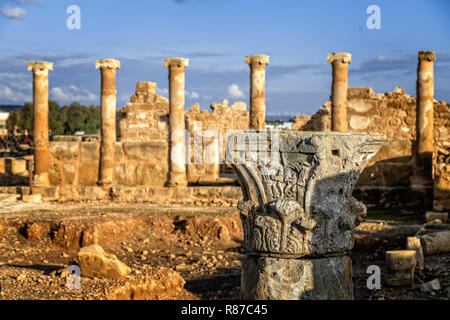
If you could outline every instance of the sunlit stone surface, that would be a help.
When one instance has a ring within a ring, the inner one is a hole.
[[[228,141],[227,160],[236,168],[245,199],[239,205],[244,230],[245,244],[249,257],[243,264],[242,295],[244,299],[352,299],[351,278],[351,262],[347,263],[346,252],[353,247],[353,232],[355,227],[366,213],[366,206],[352,197],[352,192],[360,174],[371,157],[375,155],[384,142],[384,136],[376,134],[359,134],[327,132],[248,131],[231,135]],[[302,268],[301,281],[286,282],[291,270]],[[324,286],[305,286],[305,283],[318,283],[320,277],[336,279],[328,282],[330,287]],[[287,274],[283,276],[275,277],[270,275],[271,265],[277,265],[276,269]],[[329,288],[336,285],[345,286],[348,290],[332,290],[327,294]],[[330,266],[318,272],[315,268],[318,264]],[[283,290],[270,290],[266,287],[281,286]]]

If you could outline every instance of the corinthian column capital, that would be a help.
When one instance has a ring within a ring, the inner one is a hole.
[[[164,64],[164,66],[169,68],[170,69],[184,69],[184,68],[189,66],[189,60],[185,58],[173,57],[174,58],[169,58],[165,59]]]
[[[352,62],[352,55],[349,53],[342,52],[340,53],[333,53],[329,54],[327,59],[329,63],[337,63],[348,64]]]
[[[120,69],[120,62],[119,60],[111,59],[100,59],[102,60],[97,60],[95,64],[96,69]]]
[[[264,65],[264,66],[269,64],[269,56],[265,55],[248,55],[250,56],[246,56],[245,61],[246,64],[253,65]]]
[[[53,71],[53,63],[48,62],[44,62],[40,61],[42,62],[32,62],[28,63],[28,71],[33,71],[33,73],[40,74],[48,74],[48,71]]]
[[[435,52],[431,51],[420,51],[418,54],[418,59],[421,61],[427,61],[432,62],[436,61],[436,57]]]

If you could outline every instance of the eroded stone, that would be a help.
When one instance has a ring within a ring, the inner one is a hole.
[[[131,271],[129,267],[117,259],[115,255],[106,253],[100,245],[91,245],[80,249],[77,257],[82,276],[92,278],[96,277],[100,278],[117,279],[124,279]]]

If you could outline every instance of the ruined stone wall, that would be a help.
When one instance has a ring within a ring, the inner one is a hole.
[[[169,137],[168,133],[169,123],[169,105],[167,99],[155,93],[156,84],[148,82],[138,82],[136,86],[136,92],[131,98],[128,104],[117,112],[117,131],[119,140],[116,144],[113,185],[130,187],[135,186],[162,187],[166,185],[168,177]],[[49,178],[51,186],[96,186],[98,179],[99,155],[99,136],[93,136],[78,137],[72,136],[56,136],[50,144],[49,153]],[[185,112],[187,129],[191,146],[191,162],[188,166],[188,182],[194,184],[198,182],[200,177],[205,175],[207,169],[203,154],[199,155],[200,163],[196,164],[194,157],[194,149],[204,153],[209,140],[202,138],[206,130],[217,129],[221,136],[220,148],[224,160],[226,147],[226,133],[232,130],[247,130],[249,126],[249,113],[244,102],[237,102],[230,106],[226,99],[221,103],[211,105],[211,112],[205,111],[200,112],[199,105],[192,106],[189,112]],[[195,139],[194,125],[202,124],[197,129],[198,140]],[[194,148],[195,141],[200,142],[201,148]]]
[[[433,206],[436,211],[450,211],[450,104],[448,103],[441,102],[435,106],[434,110],[435,128],[435,141],[436,151],[434,155],[434,184],[433,189],[434,199]]]
[[[29,185],[29,169],[32,165],[32,156],[26,156],[24,157],[14,158],[10,157],[6,158],[0,158],[0,186],[8,186]]]
[[[386,208],[393,205],[404,208],[413,207],[418,205],[417,195],[409,188],[415,164],[413,148],[415,143],[416,131],[416,98],[406,94],[402,88],[397,88],[392,92],[382,94],[374,93],[371,88],[348,88],[348,106],[347,110],[349,131],[363,133],[381,133],[387,136],[387,143],[371,161],[361,175],[355,192],[356,196],[364,199],[367,203]],[[435,101],[434,106],[435,113],[434,120],[436,153],[448,154],[450,141],[449,136],[449,126],[450,108],[448,103]],[[321,109],[304,124],[300,126],[301,118],[294,127],[304,131],[322,131],[331,129],[331,104],[328,100]],[[448,190],[450,189],[447,164],[441,164],[449,161],[442,157],[436,158],[435,173],[435,193],[442,202],[449,198]]]
[[[244,102],[236,102],[230,106],[228,101],[224,100],[222,103],[212,104],[210,112],[204,110],[200,112],[200,108],[198,104],[191,107],[189,112],[186,112],[186,127],[189,133],[191,152],[190,156],[191,162],[188,166],[187,171],[189,183],[197,183],[206,172],[208,164],[204,161],[204,155],[194,152],[201,149],[204,152],[207,146],[209,139],[205,137],[205,131],[210,130],[217,130],[220,134],[220,143],[219,147],[222,152],[222,159],[225,159],[225,154],[227,137],[227,133],[229,134],[236,130],[249,130],[249,112]],[[195,163],[197,158],[203,159],[200,163]],[[199,126],[201,123],[201,129]]]
[[[156,83],[148,82],[138,82],[136,85],[136,93],[130,99],[129,103],[117,113],[118,117],[117,123],[118,127],[117,131],[119,140],[123,142],[127,142],[131,141],[135,142],[158,141],[168,143],[169,131],[169,103],[168,99],[155,93],[156,89]]]
[[[97,138],[89,137],[60,136],[54,138],[50,145],[49,181],[52,186],[96,186],[98,179],[99,155],[99,142]],[[114,176],[113,184],[125,186],[144,186],[163,187],[167,180],[167,147],[151,141],[145,142],[129,142],[116,142]]]

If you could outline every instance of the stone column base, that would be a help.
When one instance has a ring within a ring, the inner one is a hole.
[[[315,259],[286,259],[265,257],[247,256],[242,263],[241,294],[241,299],[246,300],[353,300],[352,263],[350,258],[346,256]]]
[[[169,178],[167,183],[167,187],[174,188],[179,188],[186,187],[188,184],[186,178],[186,174],[184,173],[169,172]]]
[[[39,174],[35,174],[33,177],[33,181],[32,186],[35,187],[46,187],[50,185],[49,181],[49,177],[47,172],[45,173]]]

